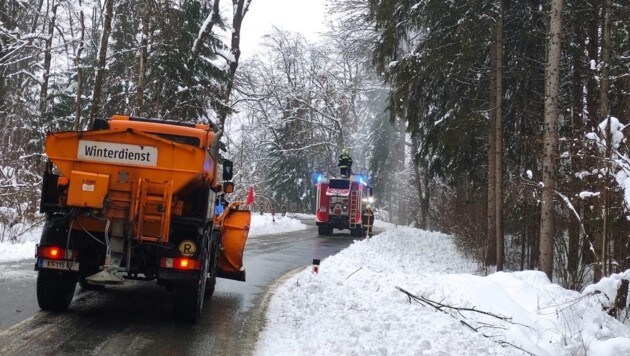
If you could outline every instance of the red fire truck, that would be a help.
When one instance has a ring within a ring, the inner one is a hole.
[[[367,220],[366,211],[366,207],[371,203],[372,197],[372,188],[367,184],[367,180],[364,175],[353,174],[349,177],[339,178],[326,178],[322,175],[318,175],[315,180],[317,189],[316,218],[316,223],[319,235],[329,236],[333,234],[333,229],[339,229],[339,230],[350,229],[351,236],[360,237],[366,236],[366,224]]]

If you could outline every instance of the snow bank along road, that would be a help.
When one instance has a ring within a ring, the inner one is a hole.
[[[614,301],[620,280],[630,276],[630,270],[613,275],[579,292],[568,290],[550,282],[544,273],[536,271],[500,272],[486,276],[473,274],[477,269],[476,262],[461,255],[450,235],[405,227],[391,226],[374,238],[357,241],[347,248],[322,262],[316,275],[309,267],[293,275],[276,289],[267,309],[265,329],[259,336],[256,352],[257,356],[330,355],[420,355],[513,356],[517,355],[556,356],[613,356],[630,355],[630,324],[627,311],[619,317],[625,324],[609,316],[602,307]]]

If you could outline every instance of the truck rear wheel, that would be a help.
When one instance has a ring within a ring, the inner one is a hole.
[[[75,290],[77,281],[75,277],[67,273],[53,270],[40,270],[38,273],[36,289],[37,289],[37,298],[39,306],[42,310],[53,311],[62,311],[67,309],[72,300]]]
[[[208,277],[209,265],[209,260],[207,252],[204,255],[198,281],[193,284],[181,284],[176,287],[175,306],[175,312],[177,317],[184,321],[192,323],[197,323],[201,318]]]
[[[217,229],[216,237],[211,244],[211,251],[209,262],[209,266],[206,283],[204,299],[208,300],[213,294],[215,289],[218,267],[218,253],[219,241],[218,239],[219,233]]]

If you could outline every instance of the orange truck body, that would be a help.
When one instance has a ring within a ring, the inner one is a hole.
[[[62,292],[53,293],[46,284],[80,282],[83,287],[105,284],[115,284],[126,279],[158,280],[158,284],[177,291],[176,308],[188,319],[196,321],[200,315],[199,284],[212,293],[216,277],[245,280],[242,258],[250,222],[250,211],[240,204],[232,204],[219,219],[214,214],[215,198],[223,189],[219,176],[216,133],[207,125],[175,122],[116,115],[106,121],[100,120],[93,130],[50,133],[46,137],[45,151],[49,161],[45,172],[40,210],[49,217],[38,250],[38,300],[43,309],[57,310],[68,308]],[[64,251],[62,261],[54,261],[50,253],[55,247]]]
[[[53,161],[63,176],[80,175],[82,171],[88,174],[99,174],[103,179],[98,183],[108,185],[103,191],[131,192],[138,180],[148,177],[153,181],[160,182],[170,181],[173,185],[173,193],[177,194],[185,188],[189,188],[199,184],[203,181],[212,186],[217,186],[216,162],[205,148],[210,146],[215,134],[207,128],[171,127],[167,125],[123,120],[125,116],[113,116],[109,130],[52,133],[47,136],[45,151],[49,159]],[[101,194],[85,194],[85,190],[78,189],[84,194],[85,201],[69,202],[67,203],[101,208],[103,201]],[[171,141],[158,135],[179,135],[183,137],[193,137],[199,141],[199,147]],[[81,184],[71,179],[72,184]],[[74,194],[70,194],[69,199],[75,198]],[[127,121],[124,127],[120,121]]]

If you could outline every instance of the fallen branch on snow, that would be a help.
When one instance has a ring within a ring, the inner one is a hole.
[[[514,322],[513,322],[511,317],[503,316],[473,308],[459,307],[444,304],[427,298],[422,296],[417,296],[398,286],[395,288],[404,293],[408,296],[410,302],[415,301],[422,305],[429,306],[456,319],[462,324],[474,331],[504,347],[506,346],[510,346],[530,355],[534,356],[536,355],[518,346],[503,340],[495,340],[491,336],[484,334],[479,331],[482,328],[486,328],[491,327],[497,329],[505,329],[504,327],[483,323],[478,327],[476,328],[463,319],[467,319],[461,312],[472,312],[481,314],[492,317],[504,322],[510,323],[510,324],[523,326],[532,329],[532,328],[526,325]],[[460,317],[446,311],[446,309],[455,310]]]
[[[352,273],[348,276],[347,275],[346,280],[356,273],[364,267],[361,267],[359,268]]]

